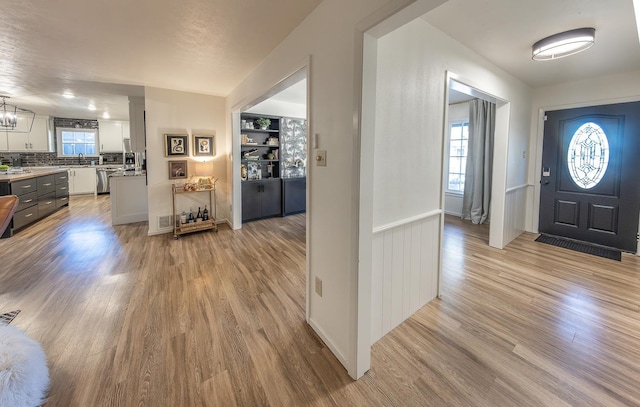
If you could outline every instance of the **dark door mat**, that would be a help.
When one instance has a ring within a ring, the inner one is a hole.
[[[9,312],[8,313],[0,314],[0,324],[6,324],[6,325],[10,324],[15,317],[20,313],[20,309],[15,311]]]
[[[556,237],[542,234],[535,241],[580,252],[598,256],[614,260],[621,261],[621,251],[588,244],[566,239]]]

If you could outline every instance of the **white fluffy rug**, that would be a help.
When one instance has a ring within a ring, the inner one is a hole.
[[[0,407],[35,407],[41,405],[46,391],[49,385],[49,377],[45,354],[39,343],[30,338],[21,330],[14,326],[0,324]]]

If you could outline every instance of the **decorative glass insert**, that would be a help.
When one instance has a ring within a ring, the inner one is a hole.
[[[594,187],[601,181],[605,174],[608,166],[609,158],[609,144],[606,134],[600,126],[592,122],[588,122],[579,127],[572,137],[568,149],[568,164],[569,172],[574,182],[581,188],[586,189],[590,189]]]

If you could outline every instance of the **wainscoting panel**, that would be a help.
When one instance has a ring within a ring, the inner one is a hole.
[[[527,191],[528,185],[521,185],[521,186],[510,188],[506,191],[505,208],[504,241],[504,247],[525,231],[527,196]]]
[[[428,216],[410,219],[405,223],[396,223],[391,227],[380,228],[373,234],[373,252],[371,324],[371,334],[372,344],[381,338],[427,303],[436,297],[438,285],[438,267],[440,224],[441,211],[433,211]]]

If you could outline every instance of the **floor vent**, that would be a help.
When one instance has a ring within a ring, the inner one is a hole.
[[[171,219],[171,215],[168,215],[164,216],[158,216],[158,228],[161,229],[171,228],[172,226]]]

